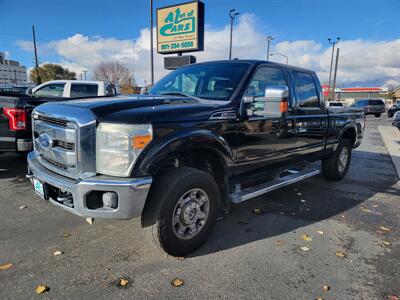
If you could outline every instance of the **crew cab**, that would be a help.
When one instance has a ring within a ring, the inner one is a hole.
[[[270,62],[253,60],[231,60],[194,64],[180,68],[168,74],[152,87],[146,95],[110,98],[105,100],[91,99],[42,104],[33,111],[34,151],[28,155],[29,175],[37,194],[60,208],[85,218],[126,219],[140,217],[145,236],[169,254],[179,256],[189,253],[204,243],[211,232],[216,221],[218,208],[228,210],[231,203],[237,204],[298,181],[321,173],[330,180],[342,180],[350,166],[352,150],[361,144],[364,126],[364,112],[356,109],[330,109],[325,107],[319,80],[313,71]],[[312,164],[322,160],[321,168]]]
[[[75,80],[56,80],[52,81],[48,81],[37,86],[31,90],[31,94],[41,97],[58,97],[69,98],[84,97],[107,96],[111,96],[119,94],[118,86],[104,81],[97,81]]]

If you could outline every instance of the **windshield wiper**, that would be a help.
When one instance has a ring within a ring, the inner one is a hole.
[[[163,93],[159,95],[166,95],[179,96],[183,96],[185,97],[194,99],[200,102],[204,100],[203,99],[198,97],[186,94],[182,92],[165,92],[167,93]]]

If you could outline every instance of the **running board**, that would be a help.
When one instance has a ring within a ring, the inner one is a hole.
[[[231,203],[240,203],[250,199],[289,185],[305,179],[319,174],[322,172],[318,169],[305,169],[301,171],[288,171],[289,175],[284,176],[277,179],[241,190],[237,191],[229,195]]]

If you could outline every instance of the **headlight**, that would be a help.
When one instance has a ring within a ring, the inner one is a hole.
[[[100,123],[97,129],[96,138],[96,168],[98,173],[119,176],[129,176],[132,168],[136,160],[140,153],[152,139],[152,126],[149,124],[141,124],[127,125],[108,123]]]

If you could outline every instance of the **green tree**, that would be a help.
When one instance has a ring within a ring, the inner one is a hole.
[[[76,78],[76,73],[74,72],[69,71],[67,68],[63,68],[63,67],[57,64],[46,63],[46,64],[41,65],[39,68],[39,72],[40,78],[42,83],[52,80],[58,80],[62,79],[71,80],[75,80]],[[29,75],[32,81],[38,84],[40,83],[38,79],[36,70],[35,68],[31,69],[31,70]]]

